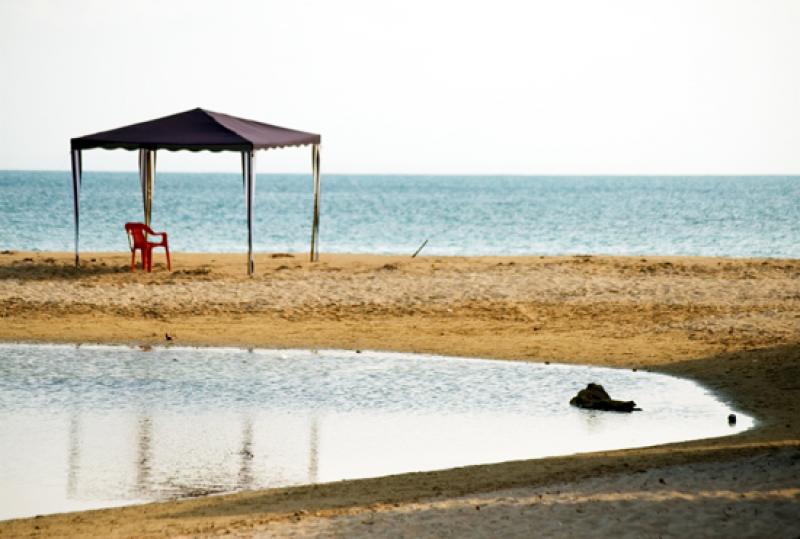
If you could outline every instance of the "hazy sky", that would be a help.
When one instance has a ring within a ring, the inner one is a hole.
[[[69,138],[200,107],[321,134],[323,172],[586,174],[633,173],[800,173],[800,0],[703,0],[395,1],[218,1],[0,0],[0,169],[68,169]],[[159,170],[236,170],[240,162],[235,154],[159,152]],[[259,152],[258,171],[309,171],[309,148]],[[137,161],[134,152],[97,150],[83,152],[86,169],[133,170]]]

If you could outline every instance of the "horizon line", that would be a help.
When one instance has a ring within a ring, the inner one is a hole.
[[[581,172],[559,173],[512,173],[508,172],[498,173],[466,173],[452,172],[446,173],[424,172],[349,172],[327,171],[321,175],[355,176],[432,176],[449,177],[453,176],[480,177],[621,177],[800,177],[800,172],[774,173],[660,173],[591,173]],[[156,170],[156,174],[241,174],[241,170],[210,171],[190,170],[170,170],[160,171]],[[71,169],[66,169],[2,168],[0,172],[53,172],[71,174]],[[93,173],[138,174],[136,169],[122,170],[94,169],[88,170],[84,169],[82,174]],[[276,175],[311,175],[311,171],[305,172],[264,171],[257,174]]]

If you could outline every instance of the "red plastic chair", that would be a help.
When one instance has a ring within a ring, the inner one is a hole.
[[[167,267],[171,272],[171,265],[167,234],[166,232],[155,232],[149,227],[143,223],[136,223],[128,222],[125,226],[132,255],[131,262],[131,271],[135,272],[135,258],[137,249],[141,251],[142,263],[142,267],[144,271],[150,272],[152,265],[152,249],[155,247],[164,247],[166,252]],[[148,240],[148,236],[161,236],[161,242],[152,242]]]

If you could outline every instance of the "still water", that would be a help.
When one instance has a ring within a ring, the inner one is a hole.
[[[157,347],[149,350],[125,347],[3,344],[0,353],[0,519],[152,501],[212,493],[330,481],[655,444],[731,434],[751,428],[754,420],[740,414],[736,427],[727,426],[728,407],[696,383],[664,375],[601,368],[371,352]],[[635,400],[644,410],[630,415],[579,410],[568,405],[569,399],[589,382],[602,383],[613,397]]]

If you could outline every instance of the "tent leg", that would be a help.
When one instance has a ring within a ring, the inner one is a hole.
[[[81,150],[74,148],[71,152],[71,163],[73,186],[74,212],[74,231],[75,253],[75,267],[80,268],[79,247],[79,220],[80,198],[80,193],[82,169],[82,163]]]
[[[241,152],[242,162],[242,171],[243,187],[245,207],[245,211],[248,221],[248,232],[249,230],[250,224],[249,217],[250,213],[249,206],[250,208],[249,188],[248,190],[249,182],[249,175],[248,171],[249,161],[249,152]],[[250,275],[250,268],[249,259],[248,257],[247,268],[248,275]]]
[[[139,149],[139,177],[143,200],[144,223],[150,227],[152,208],[152,200],[154,188],[155,176],[156,153],[155,150]]]
[[[145,208],[144,221],[147,226],[151,226],[152,204],[155,176],[155,151],[147,150],[146,153],[146,178],[145,189],[146,193],[145,200]]]
[[[146,154],[147,150],[143,149],[139,149],[138,156],[138,161],[139,177],[141,193],[142,193],[143,209],[145,217],[147,213],[147,207],[146,202],[147,198],[146,193]]]
[[[253,209],[256,177],[255,172],[255,154],[252,150],[247,153],[245,161],[246,191],[246,205],[248,233],[248,275],[252,276],[254,272],[253,243]]]
[[[312,229],[310,256],[310,261],[314,262],[319,260],[319,254],[318,237],[319,231],[320,209],[320,145],[315,143],[312,147],[312,168],[313,174],[314,196],[313,210]]]
[[[247,164],[246,162],[247,156],[247,152],[241,152],[242,170],[242,174],[243,188],[246,197],[247,181],[247,175],[246,168]]]
[[[156,169],[156,163],[157,157],[156,150],[149,151],[149,161],[148,192],[148,208],[147,223],[149,227],[151,223],[152,207],[155,183]]]

